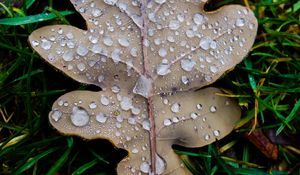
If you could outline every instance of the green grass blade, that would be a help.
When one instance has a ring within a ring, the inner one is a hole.
[[[95,159],[91,161],[87,163],[86,163],[73,172],[72,175],[80,175],[82,174],[89,169],[94,166],[98,163],[97,159]]]
[[[14,172],[11,174],[18,175],[23,173],[34,165],[41,159],[45,157],[59,149],[59,147],[54,147],[56,148],[52,148],[34,157],[30,159],[18,169]]]
[[[6,18],[0,19],[0,25],[7,25],[14,26],[28,24],[45,21],[54,19],[58,16],[54,14],[56,13],[44,13],[36,15],[22,17]],[[72,11],[68,11],[68,10],[66,11],[62,11],[61,10],[60,15],[63,16],[69,15],[75,13]]]

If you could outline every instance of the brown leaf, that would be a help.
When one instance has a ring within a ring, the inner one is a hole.
[[[186,1],[178,0],[173,1],[159,0],[105,0],[101,1],[83,0],[71,0],[75,7],[82,15],[87,22],[88,30],[86,31],[70,26],[62,25],[46,26],[35,31],[28,37],[32,47],[49,63],[79,82],[97,85],[104,90],[99,92],[81,91],[76,91],[65,94],[55,102],[49,116],[50,123],[62,133],[70,135],[78,135],[87,139],[106,138],[117,146],[128,150],[129,156],[118,164],[118,174],[190,174],[172,150],[171,145],[176,144],[188,147],[198,147],[206,145],[224,137],[232,130],[235,122],[240,116],[240,110],[237,105],[228,98],[216,96],[220,91],[214,88],[209,88],[197,91],[194,90],[212,83],[218,79],[223,73],[232,68],[243,59],[253,44],[257,28],[257,22],[252,12],[245,7],[234,5],[224,7],[214,12],[205,12],[203,8],[205,1],[193,0]]]

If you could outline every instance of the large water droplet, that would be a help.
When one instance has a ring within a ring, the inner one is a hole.
[[[101,96],[101,97],[100,101],[102,105],[106,106],[109,105],[110,101],[108,97],[106,96]]]
[[[190,59],[182,59],[181,62],[181,66],[183,70],[188,71],[188,72],[192,70],[196,63],[194,60]]]
[[[140,166],[140,168],[141,172],[145,173],[149,173],[150,171],[150,167],[149,163],[145,162],[143,162]]]
[[[166,168],[166,164],[164,160],[157,154],[156,155],[156,174],[161,175],[159,174],[163,174],[163,172],[164,172]]]
[[[178,113],[180,110],[181,105],[178,103],[174,103],[171,107],[171,111],[175,113]]]
[[[87,47],[82,44],[81,44],[77,47],[76,51],[78,55],[83,56],[87,55],[88,51]]]
[[[166,63],[161,63],[157,65],[156,72],[158,75],[166,75],[171,72],[169,68],[170,68],[170,64]]]
[[[122,99],[120,103],[121,107],[121,109],[125,110],[126,111],[127,111],[133,107],[132,104],[132,99],[128,97],[122,97]]]
[[[52,44],[49,40],[45,39],[40,40],[43,41],[41,43],[41,47],[45,50],[49,50],[51,48]]]
[[[62,112],[58,110],[53,110],[51,113],[51,118],[56,122],[61,118],[62,114]]]
[[[73,52],[69,51],[66,51],[63,55],[62,57],[64,61],[72,61],[73,59]]]
[[[133,90],[133,93],[138,94],[144,97],[148,98],[152,90],[152,79],[148,78],[143,75],[141,75],[137,81]]]
[[[100,113],[96,115],[96,121],[97,121],[101,123],[105,123],[106,122],[108,117],[103,113],[100,112]]]
[[[194,23],[198,25],[199,25],[203,24],[204,20],[204,18],[202,14],[196,13],[193,18]]]
[[[90,119],[90,118],[86,110],[82,108],[75,106],[74,108],[73,106],[71,117],[71,121],[73,125],[80,127],[82,127],[88,124]]]

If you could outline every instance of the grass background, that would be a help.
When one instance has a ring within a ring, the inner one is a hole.
[[[300,174],[300,124],[299,120],[300,110],[299,94],[300,90],[300,35],[299,21],[300,17],[300,1],[292,0],[226,0],[220,1],[212,0],[206,7],[209,11],[226,4],[240,4],[250,6],[258,18],[259,26],[257,37],[252,50],[246,59],[233,70],[213,85],[222,88],[238,101],[243,111],[242,118],[238,123],[234,132],[224,139],[208,146],[196,149],[190,149],[174,146],[174,149],[194,174],[208,175],[217,174],[239,174],[260,175],[273,174],[277,175],[294,174]],[[78,89],[95,89],[95,87],[84,85],[76,82],[58,72],[39,58],[39,56],[31,50],[27,42],[28,35],[34,30],[42,26],[53,24],[68,24],[84,28],[84,21],[74,9],[68,0],[1,0],[0,5],[0,147],[0,174],[58,174],[114,174],[114,170],[118,161],[126,155],[126,151],[115,148],[108,142],[104,140],[87,141],[74,137],[63,136],[52,129],[48,122],[48,114],[55,99],[66,92]]]

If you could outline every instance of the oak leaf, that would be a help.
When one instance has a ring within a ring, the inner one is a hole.
[[[56,25],[43,27],[33,32],[29,38],[30,44],[46,61],[72,78],[82,83],[93,84],[102,88],[100,92],[82,91],[73,91],[62,96],[55,102],[49,115],[49,121],[61,133],[80,136],[86,139],[104,138],[109,140],[115,145],[128,151],[129,155],[118,164],[117,170],[118,174],[190,174],[172,149],[171,145],[176,144],[188,147],[201,147],[222,138],[232,131],[234,124],[240,117],[240,110],[237,104],[230,99],[215,95],[222,92],[215,88],[208,88],[195,90],[210,84],[215,81],[228,70],[232,68],[244,58],[253,44],[257,28],[257,22],[253,14],[248,8],[237,5],[230,5],[213,12],[204,12],[205,0],[105,0],[101,1],[87,0],[71,0],[75,8],[85,18],[87,25],[87,31],[66,25]]]

